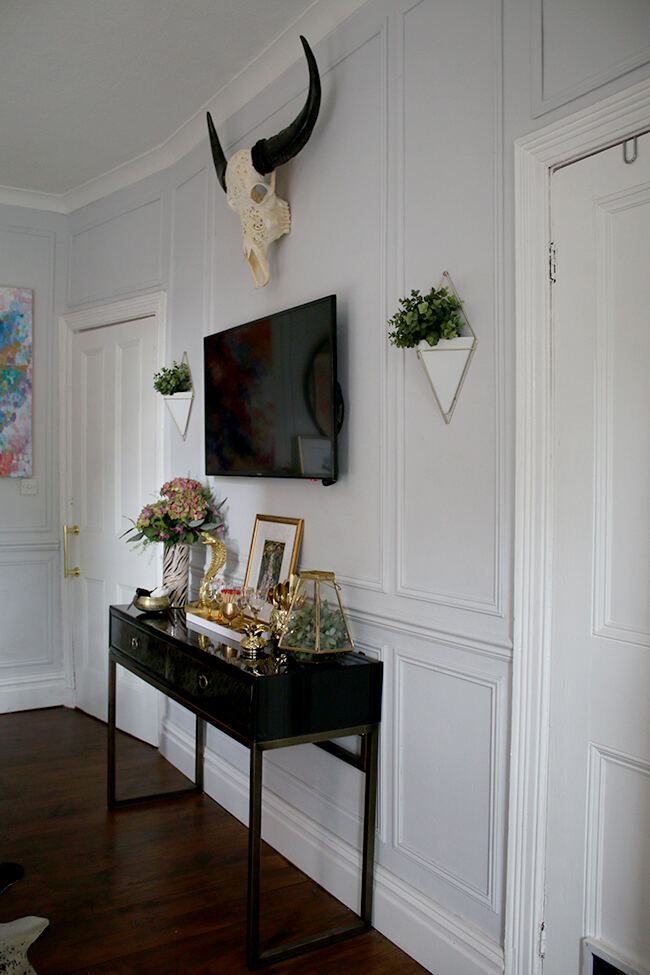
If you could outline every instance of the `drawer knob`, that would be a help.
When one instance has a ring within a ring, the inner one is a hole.
[[[208,683],[208,678],[204,674],[200,674],[198,680],[199,687],[203,690],[207,689]]]
[[[135,650],[139,649],[141,645],[140,637],[134,636],[131,639],[131,648]]]

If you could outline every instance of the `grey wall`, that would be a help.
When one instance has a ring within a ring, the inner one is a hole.
[[[300,155],[278,173],[278,192],[292,204],[292,232],[271,249],[272,283],[257,292],[242,256],[239,225],[216,181],[206,140],[167,170],[70,214],[66,305],[71,311],[160,288],[168,293],[168,362],[187,351],[195,377],[201,379],[203,335],[332,292],[338,295],[341,379],[346,401],[341,480],[331,489],[309,483],[212,479],[217,496],[228,495],[229,556],[243,574],[256,512],[305,518],[302,566],[336,570],[358,648],[385,661],[385,685],[381,756],[375,925],[439,975],[500,971],[502,960],[512,604],[514,322],[512,140],[648,75],[648,4],[630,0],[616,5],[554,0],[465,0],[454,2],[372,0],[315,48],[323,83],[323,108],[312,139]],[[358,774],[308,746],[267,760],[264,835],[342,898],[355,903],[360,820]],[[450,272],[480,343],[451,426],[444,425],[416,355],[387,347],[385,322],[406,290],[437,285],[444,269]],[[54,433],[54,411],[36,415],[37,465],[44,487],[38,501],[18,499],[17,484],[3,484],[0,561],[22,558],[25,535],[9,531],[18,517],[42,557],[56,562],[56,451],[37,439]],[[37,325],[53,355],[38,367],[36,396],[56,398],[54,311],[63,271],[52,255],[64,219],[20,215],[45,230],[10,276],[27,285],[27,268],[47,297],[48,313]],[[304,64],[298,63],[219,128],[229,153],[277,130],[295,115],[304,97]],[[208,740],[208,790],[241,818],[246,818],[246,753],[214,732]],[[204,476],[201,382],[186,443],[167,420],[165,474]],[[164,717],[163,749],[174,762],[191,768],[192,730],[188,716],[171,706]],[[6,233],[1,212],[0,243],[12,260],[24,245],[22,231]],[[23,640],[36,647],[43,636],[33,620]],[[20,673],[8,644],[0,661]]]

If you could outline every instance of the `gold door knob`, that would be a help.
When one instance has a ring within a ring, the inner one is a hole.
[[[68,535],[70,534],[79,535],[79,526],[77,525],[71,526],[63,525],[64,549],[64,578],[81,575],[79,567],[69,568]]]

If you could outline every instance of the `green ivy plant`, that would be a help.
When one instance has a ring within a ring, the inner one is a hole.
[[[445,287],[437,289],[433,288],[428,294],[422,296],[419,290],[412,290],[410,295],[399,299],[400,308],[388,321],[390,343],[399,348],[413,348],[424,340],[431,346],[437,345],[440,340],[459,337],[463,324],[459,313],[462,307],[460,300]]]
[[[179,364],[175,360],[170,368],[164,367],[154,375],[154,379],[153,386],[155,390],[163,395],[172,395],[179,392],[191,391],[192,387],[192,380],[189,366],[187,362],[183,361]]]
[[[316,650],[316,607],[312,600],[298,609],[294,609],[290,618],[289,623],[281,642],[284,647],[309,650]],[[331,608],[326,600],[322,600],[320,606],[320,652],[330,652],[349,645],[349,639],[343,618],[339,607]]]

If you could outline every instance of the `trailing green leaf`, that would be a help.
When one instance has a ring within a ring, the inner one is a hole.
[[[428,295],[422,296],[419,290],[413,289],[410,295],[399,299],[400,309],[388,320],[389,332],[389,342],[399,348],[413,348],[424,340],[433,347],[442,339],[455,338],[460,334],[463,324],[460,314],[462,307],[460,300],[443,287],[439,289],[432,288]]]
[[[283,647],[315,651],[317,643],[316,620],[316,609],[314,601],[310,600],[301,607],[293,609],[282,642]],[[349,645],[349,638],[343,617],[338,606],[331,608],[326,600],[321,600],[320,607],[320,652],[333,651]]]
[[[164,395],[172,395],[178,392],[190,391],[192,388],[192,382],[191,375],[188,363],[184,361],[180,363],[174,361],[172,367],[162,367],[160,371],[154,374],[154,379],[153,386],[156,391]]]

